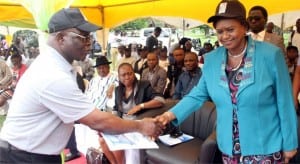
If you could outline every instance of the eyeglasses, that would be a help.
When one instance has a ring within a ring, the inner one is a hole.
[[[71,31],[67,33],[69,33],[69,34],[73,35],[73,36],[78,38],[84,43],[91,41],[91,36],[90,35],[84,36]]]
[[[254,21],[259,21],[263,18],[259,16],[249,16],[248,19],[249,21],[256,20]]]
[[[121,77],[130,76],[131,76],[135,73],[133,72],[128,72],[126,73],[120,74]]]

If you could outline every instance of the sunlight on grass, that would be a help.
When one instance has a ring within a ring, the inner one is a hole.
[[[0,116],[0,129],[1,129],[4,121],[6,117],[1,115]]]

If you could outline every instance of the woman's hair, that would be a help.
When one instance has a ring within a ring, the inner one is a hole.
[[[118,74],[120,69],[120,68],[124,66],[128,66],[129,67],[133,70],[134,70],[131,64],[129,63],[121,63],[118,68]]]
[[[124,99],[125,95],[125,86],[119,79],[119,86],[117,87],[115,93],[116,91],[116,101],[118,101],[118,104],[123,104],[120,102]],[[131,68],[133,72],[134,73],[132,65],[128,63],[123,63],[119,65],[118,70],[118,74],[119,72],[119,71],[122,67],[127,66]],[[134,76],[134,80],[133,85],[137,84],[138,82],[137,78],[135,77],[137,76]],[[118,106],[119,110],[123,109],[122,108],[122,106]]]
[[[295,46],[291,46],[293,45],[289,46],[285,49],[288,51],[293,50],[293,49],[297,52],[298,52],[298,48]]]
[[[161,52],[167,52],[168,51],[166,46],[164,46],[161,48]]]
[[[15,45],[11,45],[8,50],[9,55],[13,55],[16,54],[20,55],[19,51],[18,50]]]
[[[119,75],[119,71],[122,67],[126,66],[130,67],[134,74],[134,70],[131,64],[129,63],[123,63],[119,65],[118,69],[118,73]],[[119,79],[119,86],[126,88],[125,87]],[[136,84],[137,80],[136,76],[134,76],[134,84]]]
[[[14,54],[11,56],[11,60],[15,58],[20,58],[18,59],[22,60],[22,56],[19,54]]]

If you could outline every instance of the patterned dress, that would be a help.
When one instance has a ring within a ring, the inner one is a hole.
[[[248,164],[278,164],[282,163],[283,159],[282,156],[282,152],[276,152],[271,154],[265,155],[256,155],[242,156],[241,154],[241,150],[239,136],[238,116],[237,101],[236,95],[238,91],[239,86],[242,79],[245,60],[245,54],[244,56],[239,67],[237,68],[232,68],[228,66],[226,68],[226,72],[228,79],[228,83],[231,95],[231,98],[233,106],[233,126],[232,130],[233,136],[232,134],[233,143],[232,156],[225,154],[222,155],[222,160],[224,164],[241,164],[239,163]]]
[[[107,91],[111,86],[112,85],[118,85],[117,75],[113,73],[109,73],[106,77],[102,77],[98,76],[93,77],[89,83],[88,88],[87,86],[86,94],[92,101],[96,108],[97,108],[103,111],[107,111],[110,106],[111,109],[114,105],[114,94],[113,93],[112,98],[109,98],[106,93]],[[109,105],[110,102],[113,103],[112,105]]]

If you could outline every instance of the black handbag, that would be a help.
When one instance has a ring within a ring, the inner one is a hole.
[[[108,160],[104,154],[100,149],[96,149],[96,148],[91,147],[89,148],[88,149],[86,154],[86,158],[87,164],[110,164],[109,160]]]

